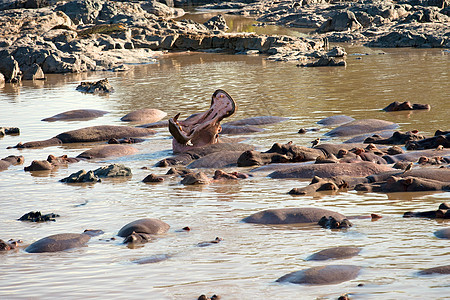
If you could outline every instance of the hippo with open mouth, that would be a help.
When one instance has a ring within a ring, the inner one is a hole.
[[[222,129],[220,123],[223,119],[232,115],[236,109],[236,103],[228,93],[223,90],[219,89],[213,93],[210,108],[205,112],[192,115],[183,121],[178,121],[180,113],[169,120],[169,131],[174,138],[173,141],[173,150],[175,153],[180,152],[184,152],[194,147],[199,147],[219,143],[218,135]]]

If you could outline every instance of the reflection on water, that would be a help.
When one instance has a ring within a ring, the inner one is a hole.
[[[58,294],[73,299],[85,298],[194,299],[201,294],[218,294],[227,299],[307,297],[333,299],[346,292],[357,298],[445,298],[450,287],[446,276],[417,277],[415,271],[448,263],[448,241],[434,238],[433,231],[450,226],[448,222],[423,219],[402,219],[404,211],[431,210],[450,198],[450,193],[359,194],[355,192],[323,194],[319,197],[293,197],[287,194],[290,189],[308,184],[295,180],[275,180],[255,173],[255,177],[237,182],[218,182],[204,187],[186,187],[178,184],[179,179],[167,180],[160,184],[145,184],[141,182],[149,173],[164,174],[167,170],[152,167],[157,161],[170,155],[171,143],[167,129],[161,128],[156,135],[136,146],[140,154],[131,157],[75,163],[41,175],[22,171],[24,166],[14,166],[0,173],[1,199],[0,239],[20,238],[27,244],[51,234],[82,231],[88,228],[105,230],[104,236],[91,239],[87,247],[53,254],[28,254],[22,250],[1,255],[0,298],[51,298]],[[286,116],[291,120],[278,124],[264,126],[266,131],[245,138],[265,151],[275,142],[293,141],[297,144],[309,146],[311,141],[329,130],[316,124],[319,119],[336,114],[345,114],[357,118],[378,118],[398,122],[402,131],[416,129],[430,136],[437,128],[448,129],[450,60],[448,54],[440,50],[378,49],[347,47],[348,53],[367,53],[371,54],[348,56],[348,68],[297,68],[294,64],[267,62],[263,57],[189,53],[165,56],[159,63],[134,67],[129,72],[61,75],[49,75],[47,82],[24,82],[18,86],[7,84],[0,89],[0,126],[15,126],[21,129],[21,136],[6,136],[0,139],[0,156],[24,155],[26,167],[35,159],[43,160],[50,154],[76,156],[93,144],[78,144],[38,149],[5,149],[20,142],[45,139],[64,131],[101,124],[121,124],[120,117],[133,110],[146,107],[161,109],[172,116],[181,111],[182,117],[207,109],[212,92],[221,87],[234,97],[239,107],[232,119],[264,115]],[[365,268],[356,280],[331,286],[301,286],[273,283],[277,278],[289,272],[329,263],[304,261],[306,257],[319,250],[340,245],[352,245],[364,248],[358,257],[330,263],[355,264]],[[242,218],[259,210],[294,206],[313,206],[327,208],[349,215],[380,214],[384,217],[375,222],[365,219],[354,219],[354,227],[344,231],[331,231],[312,226],[267,226],[239,223]],[[131,249],[121,244],[121,240],[110,240],[124,224],[142,217],[160,218],[172,226],[169,233],[144,246]],[[57,181],[81,169],[92,170],[111,162],[123,163],[132,169],[133,178],[122,182],[109,181],[85,186],[61,184]],[[111,113],[94,120],[46,123],[39,120],[61,112],[78,108],[100,109]],[[117,92],[108,96],[83,94],[74,90],[81,80],[97,80],[107,77]],[[432,104],[431,112],[384,113],[381,109],[394,100]],[[56,222],[33,224],[16,221],[24,213],[36,210],[61,214]],[[157,263],[140,265],[131,261],[162,254],[172,255],[169,259]],[[213,240],[217,236],[224,239],[221,243],[204,248],[194,247],[201,241]],[[300,127],[321,129],[304,135],[296,134]],[[189,233],[175,231],[185,226],[193,228]]]

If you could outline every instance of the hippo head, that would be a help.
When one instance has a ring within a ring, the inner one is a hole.
[[[236,104],[229,94],[220,89],[215,91],[212,96],[211,105],[207,111],[193,115],[182,121],[177,120],[181,114],[178,114],[169,120],[169,130],[174,139],[173,140],[173,148],[174,152],[181,152],[192,147],[200,147],[212,144],[219,143],[218,136],[222,129],[220,123],[223,119],[232,115],[236,109]]]

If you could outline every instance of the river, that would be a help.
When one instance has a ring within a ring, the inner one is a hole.
[[[315,124],[318,120],[332,115],[343,114],[357,118],[375,118],[398,122],[401,131],[416,129],[429,137],[437,129],[448,129],[450,106],[450,52],[440,49],[372,49],[344,44],[348,54],[347,67],[317,68],[298,68],[292,63],[270,62],[261,56],[191,53],[168,55],[151,64],[134,66],[130,71],[119,73],[105,72],[59,75],[51,75],[43,82],[22,82],[19,86],[7,84],[0,88],[0,126],[12,126],[21,128],[20,136],[6,136],[0,139],[0,157],[23,154],[26,164],[12,167],[0,173],[1,198],[0,239],[22,239],[26,245],[48,235],[67,232],[80,233],[85,229],[102,229],[106,234],[91,239],[87,247],[57,253],[29,254],[22,250],[0,254],[0,299],[37,299],[61,298],[70,299],[196,299],[200,294],[221,295],[223,299],[336,299],[341,293],[349,293],[353,299],[448,299],[450,284],[448,275],[420,277],[414,273],[420,270],[449,263],[449,241],[435,238],[432,232],[449,226],[448,222],[426,219],[402,218],[403,212],[435,209],[450,198],[450,192],[424,193],[362,194],[351,192],[330,195],[295,197],[286,194],[290,189],[307,185],[306,181],[272,179],[259,175],[242,181],[214,183],[204,186],[182,186],[177,178],[158,184],[146,184],[141,181],[148,173],[164,174],[168,168],[154,168],[156,162],[171,155],[171,140],[167,128],[161,128],[156,135],[136,146],[140,151],[136,155],[102,161],[84,161],[49,172],[24,172],[23,168],[35,160],[44,160],[50,154],[76,156],[93,144],[78,144],[40,149],[5,149],[20,142],[47,139],[64,131],[102,124],[122,125],[120,117],[133,110],[147,107],[160,109],[172,116],[179,112],[185,117],[208,108],[211,95],[218,88],[226,90],[238,103],[238,111],[229,120],[265,115],[289,117],[289,121],[265,126],[265,132],[245,136],[245,141],[265,150],[276,142],[310,146],[311,141],[331,129]],[[305,206],[327,208],[350,216],[377,213],[384,217],[374,223],[368,219],[353,220],[354,226],[347,230],[332,231],[313,226],[266,226],[241,223],[241,219],[262,209]],[[364,268],[355,280],[329,286],[306,286],[274,283],[276,279],[287,273],[315,266],[330,264],[353,264]],[[172,226],[169,233],[145,245],[129,248],[121,243],[121,238],[110,240],[124,224],[144,217],[159,218]],[[69,185],[57,181],[81,169],[92,170],[111,163],[121,163],[133,169],[132,179],[122,181],[104,180],[101,184]],[[344,260],[320,262],[305,261],[306,256],[326,248],[350,245],[363,248],[358,256]],[[64,111],[82,108],[99,109],[111,112],[95,120],[47,123],[40,120]],[[84,94],[74,90],[81,81],[95,81],[107,77],[116,92],[105,96]],[[380,110],[391,102],[408,100],[415,103],[430,103],[431,111],[387,113]],[[22,214],[37,210],[46,213],[54,212],[61,215],[55,222],[31,223],[16,221]],[[156,263],[139,265],[132,260],[168,253],[172,258]],[[195,244],[222,237],[222,243],[200,248]],[[303,135],[296,133],[301,128],[320,128]],[[191,232],[176,232],[185,226],[192,228]]]

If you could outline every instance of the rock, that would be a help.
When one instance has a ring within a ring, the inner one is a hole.
[[[79,109],[75,110],[72,110],[68,111],[58,114],[54,115],[54,116],[42,119],[42,121],[52,122],[57,121],[63,121],[84,120],[88,120],[100,117],[108,113],[107,111],[98,110],[92,109]]]
[[[29,253],[57,252],[69,249],[81,247],[85,245],[89,241],[91,236],[87,234],[64,233],[62,234],[57,234],[46,237],[39,240],[35,242],[26,248],[25,251]]]
[[[77,86],[76,90],[87,93],[100,94],[106,93],[110,93],[114,92],[114,89],[110,84],[107,78],[94,82],[83,82],[78,86]]]
[[[307,260],[319,261],[333,259],[343,259],[352,257],[358,255],[362,248],[346,246],[342,246],[340,247],[336,247],[325,249],[313,254],[306,259]]]
[[[265,210],[251,215],[243,219],[242,221],[247,223],[266,224],[284,224],[307,223],[316,223],[323,217],[328,217],[332,216],[337,220],[342,221],[346,217],[343,215],[326,209],[307,207],[302,208],[295,208],[273,209]]]
[[[158,121],[165,117],[168,114],[160,110],[156,109],[144,108],[146,109],[141,109],[131,112],[127,114],[121,118],[122,121],[133,122],[146,122],[153,123]]]
[[[223,31],[227,31],[229,28],[226,23],[226,21],[222,14],[220,14],[213,17],[204,23],[203,25],[205,25],[208,29],[213,30]]]
[[[331,19],[329,19],[318,28],[316,32],[323,33],[333,31],[348,31],[346,30],[353,31],[362,28],[362,25],[358,21],[354,13],[350,11],[345,11],[343,12],[339,12],[334,15]]]
[[[312,63],[300,64],[296,66],[303,67],[318,67],[337,66],[346,66],[346,62],[344,61],[337,61],[334,57],[322,56],[320,59],[315,62]]]
[[[93,171],[95,176],[102,178],[124,177],[132,176],[132,173],[130,168],[125,166],[121,164],[110,164],[110,165],[102,167],[99,168]]]
[[[307,269],[290,273],[279,278],[275,282],[286,282],[298,284],[315,285],[336,284],[350,280],[351,280],[357,277],[362,267],[350,265],[329,265],[327,266],[322,266],[314,267]]]
[[[36,211],[36,212],[31,211],[31,212],[25,214],[18,219],[20,221],[40,222],[52,221],[56,221],[55,217],[56,218],[61,216],[60,215],[52,213],[42,215],[40,211]]]
[[[127,224],[120,229],[117,235],[121,237],[126,237],[133,233],[142,233],[154,235],[162,234],[167,232],[170,227],[168,224],[158,219],[148,218],[143,218],[145,219],[140,219]]]
[[[16,127],[0,127],[0,137],[2,137],[6,135],[19,135],[20,133],[20,129]]]
[[[85,170],[80,170],[80,171],[73,173],[67,177],[60,180],[60,182],[69,183],[90,183],[101,182],[101,180],[96,176],[95,175],[93,171],[86,172]]]
[[[25,80],[43,80],[45,79],[45,75],[42,69],[38,64],[35,63],[28,68],[23,70],[23,75],[22,79]]]
[[[7,82],[15,83],[20,81],[21,79],[21,70],[20,70],[18,62],[14,59],[14,57],[10,55],[8,56],[2,57],[1,52],[0,54],[0,71],[4,76]]]

